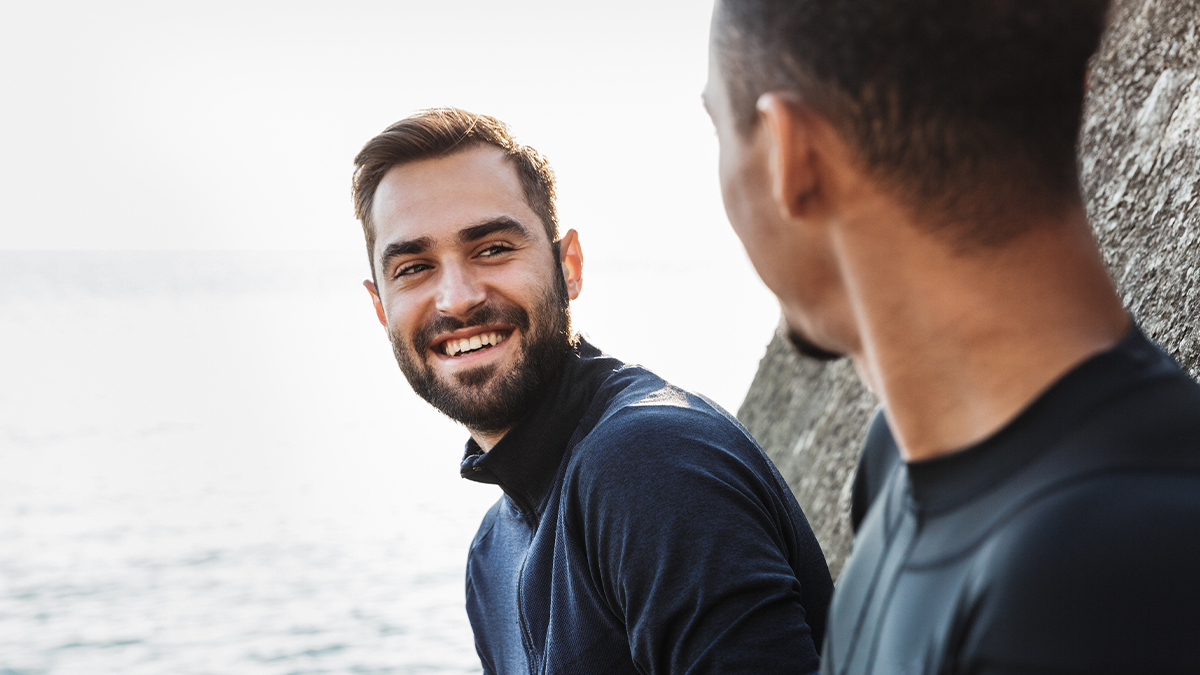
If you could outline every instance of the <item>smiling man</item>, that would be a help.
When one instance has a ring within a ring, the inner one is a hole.
[[[727,214],[757,270],[779,299],[794,343],[810,355],[847,355],[884,405],[870,431],[854,488],[856,539],[832,602],[822,672],[842,674],[1195,673],[1200,660],[1200,388],[1131,324],[1092,239],[1076,173],[1075,143],[1081,117],[1087,65],[1105,27],[1106,0],[717,0],[706,101],[720,141],[720,175]]]
[[[581,293],[583,256],[576,231],[558,236],[552,172],[535,151],[514,142],[502,122],[454,109],[435,109],[401,120],[367,143],[355,161],[354,196],[370,256],[373,280],[365,282],[403,373],[417,393],[471,432],[461,470],[465,479],[498,484],[505,494],[485,517],[469,551],[466,605],[486,673],[813,673],[832,584],[819,547],[793,496],[762,450],[735,420],[707,400],[674,387],[651,373],[603,354],[571,332],[568,303]]]

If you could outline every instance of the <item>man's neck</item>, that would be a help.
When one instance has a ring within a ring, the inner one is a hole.
[[[471,436],[484,453],[489,452],[507,433],[510,429],[494,432],[485,432],[469,429],[468,430]]]
[[[905,460],[923,460],[954,452],[993,435],[1073,367],[1116,343],[1128,329],[1129,321],[1112,287],[1080,206],[1061,216],[1034,223],[1027,232],[997,248],[959,252],[938,237],[901,230],[896,241],[843,241],[847,291],[859,329],[859,349],[852,355],[860,372],[881,399]],[[872,235],[903,228],[873,228]]]

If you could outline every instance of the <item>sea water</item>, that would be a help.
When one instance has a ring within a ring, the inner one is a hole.
[[[0,675],[400,673],[479,673],[463,603],[463,573],[467,544],[499,489],[459,479],[457,468],[466,432],[418,400],[407,388],[359,282],[369,273],[357,253],[0,252]],[[775,318],[772,302],[745,269],[710,286],[684,279],[688,293],[668,293],[686,272],[633,264],[600,269],[587,278],[597,300],[578,303],[575,324],[603,348],[657,368],[666,376],[734,408],[744,393]]]

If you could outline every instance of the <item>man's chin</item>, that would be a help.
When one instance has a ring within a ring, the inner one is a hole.
[[[444,383],[443,387],[456,388],[463,390],[458,393],[464,396],[476,396],[482,393],[487,384],[496,378],[499,367],[495,363],[462,370],[452,374],[453,384]]]
[[[828,350],[819,346],[804,336],[798,331],[790,326],[786,326],[785,336],[790,344],[803,356],[825,362],[837,360],[844,357],[844,354]]]
[[[504,392],[497,389],[496,366],[482,366],[455,374],[448,379],[438,378],[421,389],[415,388],[418,394],[442,413],[476,431],[490,431],[494,427],[503,426],[509,422],[503,404],[497,405],[504,399]]]
[[[507,430],[530,408],[539,383],[521,377],[522,364],[500,364],[492,363],[448,372],[432,368],[426,370],[426,379],[421,382],[410,382],[417,393],[442,413],[474,431],[487,433]]]

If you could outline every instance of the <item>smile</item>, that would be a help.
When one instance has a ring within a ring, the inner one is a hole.
[[[504,341],[508,336],[506,331],[491,331],[464,338],[454,338],[446,340],[440,345],[439,350],[447,356],[454,357],[494,347]]]

